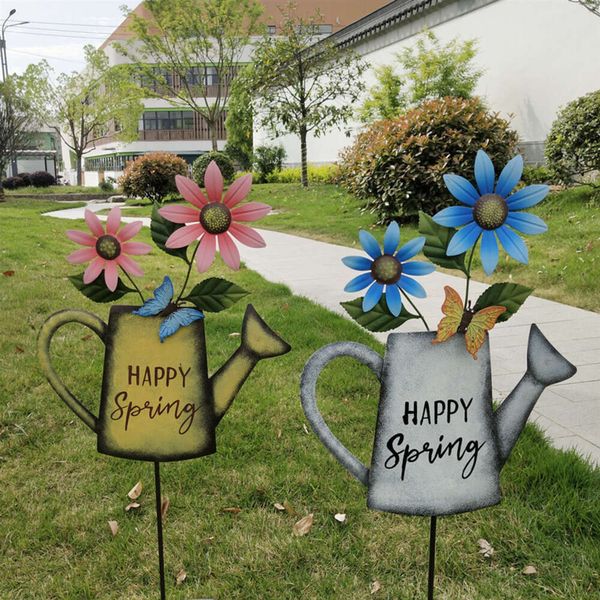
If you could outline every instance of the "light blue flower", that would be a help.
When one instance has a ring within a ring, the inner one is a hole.
[[[462,254],[475,245],[481,236],[480,256],[486,274],[491,274],[497,266],[499,256],[498,241],[512,258],[524,264],[528,264],[528,250],[520,236],[515,233],[513,229],[526,234],[540,234],[548,230],[543,220],[534,215],[517,211],[529,208],[537,204],[545,198],[549,191],[548,185],[532,185],[525,187],[511,195],[512,191],[519,181],[523,171],[523,158],[518,154],[506,164],[495,185],[495,171],[492,161],[483,150],[479,150],[475,162],[475,177],[478,190],[465,178],[452,174],[443,176],[446,186],[452,195],[466,206],[447,207],[432,217],[437,224],[447,227],[464,227],[454,235],[447,249],[447,255],[452,256]]]
[[[384,292],[388,309],[392,315],[398,316],[402,309],[402,298],[399,290],[419,298],[426,298],[426,291],[412,276],[420,276],[428,274],[435,270],[435,266],[429,262],[415,261],[405,262],[420,252],[425,244],[425,237],[416,238],[406,243],[396,253],[400,240],[400,228],[396,222],[391,222],[385,233],[382,252],[376,239],[369,233],[363,230],[359,232],[360,243],[369,257],[353,256],[343,258],[342,262],[352,269],[366,272],[352,279],[343,290],[347,292],[355,292],[368,287],[362,306],[364,313],[372,310],[380,300]]]

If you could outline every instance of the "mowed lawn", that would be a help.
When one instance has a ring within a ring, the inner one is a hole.
[[[590,188],[582,187],[552,194],[531,211],[545,220],[549,228],[547,233],[536,236],[523,236],[529,249],[530,259],[529,266],[519,264],[501,250],[499,265],[493,277],[487,277],[481,267],[477,252],[474,262],[474,276],[477,280],[491,283],[510,280],[533,287],[537,296],[600,312],[600,201],[593,202]],[[261,220],[257,225],[263,228],[286,232],[359,249],[357,232],[362,228],[369,230],[379,239],[383,239],[384,227],[375,225],[376,215],[361,211],[361,202],[335,185],[313,184],[306,191],[298,184],[265,184],[254,186],[250,196],[252,200],[265,202],[273,206],[274,213]],[[416,224],[404,224],[402,228],[402,239],[406,241],[418,235]],[[149,207],[129,208],[127,214],[150,215]]]
[[[360,341],[381,352],[382,347],[351,322],[291,294],[285,287],[268,283],[251,271],[226,272],[219,262],[208,275],[226,276],[252,292],[248,300],[294,348],[287,356],[260,363],[218,428],[218,453],[209,457],[163,465],[163,492],[171,501],[164,528],[169,599],[213,598],[253,600],[369,598],[412,600],[426,597],[428,520],[374,512],[366,508],[365,490],[331,458],[308,427],[299,402],[299,378],[306,359],[323,344],[344,340]],[[38,200],[0,203],[0,298],[2,302],[0,437],[0,599],[153,599],[158,597],[152,465],[97,454],[94,436],[58,399],[39,370],[36,354],[36,334],[49,314],[66,307],[85,309],[106,318],[108,306],[90,303],[73,288],[65,276],[78,272],[63,259],[76,246],[63,235],[66,229],[85,225],[39,216],[59,205]],[[504,501],[494,508],[439,520],[437,586],[439,599],[545,599],[592,600],[600,588],[600,475],[575,454],[552,449],[534,427],[528,426],[502,474]],[[369,459],[379,388],[369,370],[346,358],[328,367],[319,384],[320,407],[336,435],[365,461]],[[72,325],[61,329],[52,346],[55,365],[69,387],[97,414],[103,354],[102,344],[82,326]],[[206,317],[210,370],[217,369],[236,347],[244,308],[242,303],[224,313]],[[140,260],[148,273],[142,284],[148,295],[166,273],[179,282],[184,275],[183,263],[157,251]],[[127,493],[139,479],[144,484],[140,509],[126,513]],[[293,523],[313,512],[314,527],[303,538],[292,535]],[[496,550],[491,560],[479,554],[478,539],[486,539]],[[176,587],[175,575],[184,568],[188,579]],[[113,538],[107,521],[116,519],[120,530]],[[527,565],[535,566],[538,575],[521,574]],[[334,520],[336,512],[348,515],[345,524]],[[276,510],[275,502],[287,506],[287,511]],[[371,595],[375,580],[381,589]],[[148,230],[140,238],[149,242]]]

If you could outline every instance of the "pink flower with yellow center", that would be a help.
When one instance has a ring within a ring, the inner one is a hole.
[[[204,182],[206,190],[206,196],[192,179],[178,175],[176,177],[177,188],[185,200],[192,204],[195,208],[178,205],[164,207],[159,210],[160,215],[171,222],[185,225],[170,235],[166,242],[166,247],[172,249],[186,247],[196,240],[200,240],[196,253],[197,268],[200,273],[206,271],[214,261],[217,242],[219,251],[225,263],[234,270],[240,269],[240,255],[233,238],[249,247],[260,248],[266,245],[261,235],[253,229],[240,223],[256,221],[269,213],[271,206],[257,202],[249,202],[242,206],[237,206],[249,193],[252,181],[252,175],[246,175],[238,179],[231,185],[223,197],[223,177],[216,163],[212,160],[206,170]]]
[[[104,277],[107,288],[111,291],[115,290],[118,284],[118,271],[119,267],[129,275],[142,276],[143,272],[137,263],[126,255],[143,255],[148,253],[153,249],[149,244],[128,241],[142,229],[142,221],[138,221],[127,224],[119,231],[121,220],[121,213],[120,208],[114,206],[109,213],[105,229],[97,216],[91,210],[85,209],[85,220],[92,234],[76,230],[68,230],[66,233],[69,239],[85,247],[70,254],[66,259],[73,264],[91,262],[84,272],[83,281],[86,284],[92,283],[104,270]]]

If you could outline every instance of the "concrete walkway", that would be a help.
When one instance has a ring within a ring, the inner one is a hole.
[[[553,345],[579,369],[576,375],[565,382],[545,390],[530,418],[543,428],[556,447],[565,449],[574,448],[593,463],[600,464],[600,314],[531,296],[514,317],[493,329],[491,335],[494,399],[501,400],[508,395],[525,371],[528,332],[530,324],[535,322]],[[353,249],[272,231],[260,230],[267,243],[267,248],[255,249],[240,246],[241,258],[250,269],[254,270],[270,281],[285,284],[297,295],[304,296],[342,315],[347,315],[339,303],[360,296],[343,292],[344,285],[356,274],[341,263],[341,257],[362,253],[358,247]],[[444,298],[443,287],[448,284],[464,295],[464,279],[436,272],[418,279],[428,291],[428,297],[417,304],[433,330],[443,315],[440,309]],[[83,219],[83,207],[52,212],[48,216],[71,219]],[[403,326],[401,331],[422,331],[422,323],[414,319]],[[114,204],[92,203],[87,206],[95,211],[111,208]],[[488,286],[472,281],[473,298]],[[380,341],[385,341],[386,334],[374,334]],[[139,219],[123,217],[127,221]],[[149,219],[144,219],[145,224],[149,226]]]

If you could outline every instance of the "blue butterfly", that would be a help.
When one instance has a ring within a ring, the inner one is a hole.
[[[165,310],[173,300],[174,290],[171,279],[167,276],[165,276],[162,284],[154,290],[154,298],[145,301],[142,307],[137,310],[133,311],[133,314],[144,317],[155,316],[159,314]],[[161,342],[178,331],[181,327],[186,326],[197,320],[204,318],[204,314],[199,310],[192,308],[178,308],[164,319],[160,325],[159,336]]]

